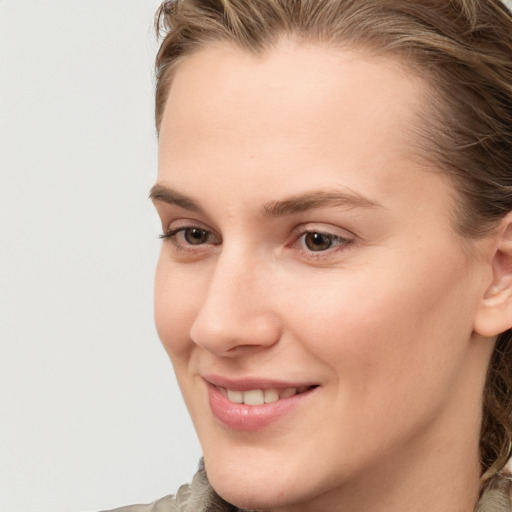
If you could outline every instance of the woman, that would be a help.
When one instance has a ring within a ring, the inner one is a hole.
[[[180,0],[162,4],[157,20],[167,30],[157,60],[156,122],[159,135],[159,172],[151,195],[162,222],[163,242],[156,277],[155,305],[157,330],[173,364],[204,453],[204,463],[192,485],[141,510],[379,511],[510,511],[510,478],[504,469],[511,449],[512,195],[512,18],[499,0]]]

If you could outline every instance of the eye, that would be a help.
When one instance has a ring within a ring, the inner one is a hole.
[[[220,243],[217,236],[205,229],[195,226],[191,226],[189,227],[181,227],[174,229],[170,229],[159,237],[163,239],[170,239],[177,247],[198,246],[208,244],[216,245]]]
[[[323,251],[328,249],[332,247],[333,241],[334,236],[321,233],[314,232],[310,233],[309,232],[303,235],[303,243],[306,247],[308,249],[312,251]]]
[[[352,240],[341,236],[317,231],[306,231],[298,239],[298,246],[303,250],[313,252],[324,252],[330,249],[334,249],[340,246],[345,246],[351,244]]]
[[[207,243],[209,237],[209,233],[205,230],[197,228],[187,228],[182,231],[182,235],[184,239],[188,244],[193,245],[198,245],[202,244]]]

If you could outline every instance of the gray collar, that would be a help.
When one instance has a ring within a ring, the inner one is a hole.
[[[225,501],[217,495],[209,483],[204,466],[203,461],[201,461],[199,469],[190,485],[181,486],[176,495],[176,503],[178,512],[251,512],[236,508]],[[512,512],[512,477],[509,472],[504,472],[495,476],[486,489],[478,503],[475,512]]]

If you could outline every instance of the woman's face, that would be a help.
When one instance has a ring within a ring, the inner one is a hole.
[[[159,334],[171,360],[201,442],[210,480],[222,497],[240,506],[279,509],[335,510],[329,500],[357,492],[362,481],[394,486],[392,475],[400,474],[404,483],[438,472],[446,452],[477,454],[481,390],[492,343],[485,343],[473,333],[473,322],[489,273],[479,243],[463,244],[453,228],[454,191],[444,176],[421,161],[413,147],[415,127],[421,126],[422,82],[391,61],[372,59],[353,53],[304,46],[287,41],[260,58],[221,45],[203,50],[181,62],[174,78],[161,126],[158,180],[152,194],[165,232],[156,278],[156,321]]]

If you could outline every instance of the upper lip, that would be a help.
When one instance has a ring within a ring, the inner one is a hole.
[[[294,388],[315,386],[319,384],[309,381],[288,381],[271,379],[267,378],[253,377],[232,378],[215,375],[202,375],[203,379],[214,386],[236,391],[245,391],[257,389],[279,389]]]

